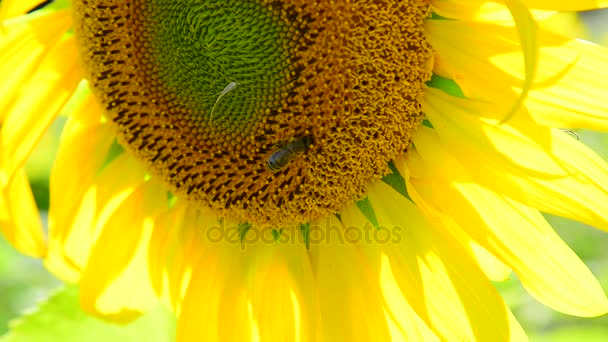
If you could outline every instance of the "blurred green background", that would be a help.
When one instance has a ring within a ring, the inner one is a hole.
[[[496,285],[520,322],[533,341],[608,341],[608,316],[596,318],[578,318],[558,313],[540,304],[524,291],[516,278],[513,274],[510,279]],[[54,290],[62,287],[61,283],[46,271],[39,260],[25,257],[17,253],[0,235],[0,336],[8,330],[10,321],[32,308],[39,302],[45,300]],[[585,225],[560,218],[548,216],[548,220],[563,238],[591,269],[601,283],[604,289],[608,291],[608,235]],[[48,177],[65,119],[61,117],[52,127],[27,165],[27,170],[38,205],[43,210],[48,209]],[[555,25],[562,27],[568,32],[604,44],[608,41],[608,11],[595,11],[582,14],[576,18],[570,15],[556,21]],[[608,161],[608,135],[591,131],[577,131],[580,140]]]

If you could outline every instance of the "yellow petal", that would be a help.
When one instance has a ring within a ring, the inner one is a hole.
[[[127,153],[123,153],[102,169],[96,176],[92,188],[95,188],[97,194],[96,201],[97,209],[95,219],[95,228],[93,237],[96,239],[101,231],[100,230],[113,215],[116,210],[120,207],[122,202],[139,186],[145,181],[146,173],[139,161]],[[162,198],[166,199],[166,196]]]
[[[120,205],[111,215],[103,225],[100,235],[93,246],[80,283],[81,293],[81,304],[85,310],[118,321],[124,322],[134,319],[140,314],[156,304],[156,297],[149,280],[147,259],[148,251],[148,245],[152,230],[153,218],[165,209],[166,192],[163,186],[153,181],[148,181],[135,189]]]
[[[462,246],[447,233],[428,223],[414,205],[394,190],[381,182],[376,182],[368,188],[368,195],[378,219],[380,226],[389,227],[389,231],[400,228],[401,234],[397,244],[382,244],[381,248],[388,259],[398,282],[413,307],[433,328],[443,340],[509,340],[519,341],[521,336],[525,336],[521,330],[510,331],[509,310],[495,289]],[[424,293],[433,293],[426,297]]]
[[[506,16],[504,5],[484,0],[434,0],[432,3],[434,11],[442,16],[462,20],[488,20],[492,19],[504,20]],[[557,11],[582,11],[608,7],[608,1],[604,0],[585,0],[581,1],[563,0],[559,1],[545,0],[520,0],[523,5],[531,9],[535,9]]]
[[[494,24],[514,26],[513,15],[505,5],[485,0],[468,0],[466,1],[452,0],[442,1],[432,1],[433,11],[442,17],[456,19],[460,21],[470,21],[489,22]],[[552,15],[555,11],[536,10],[532,9],[531,12],[534,18],[538,20]]]
[[[437,137],[432,130],[422,127],[415,138],[416,150],[420,157],[408,160],[408,168],[417,169],[416,174],[426,174],[425,178],[411,180],[412,185],[424,200],[452,217],[470,236],[512,268],[518,275],[531,294],[545,304],[559,311],[578,316],[593,316],[602,314],[608,311],[608,301],[602,289],[589,270],[551,228],[537,210],[530,208],[482,187],[472,180],[466,169],[443,149]],[[425,181],[426,177],[433,182]]]
[[[0,82],[0,91],[3,95],[0,99],[0,121],[4,121],[9,108],[21,93],[21,86],[31,78],[35,71],[39,68],[42,61],[58,42],[71,25],[71,17],[68,11],[58,11],[44,15],[32,15],[16,20],[4,23],[4,31],[0,29],[0,72],[3,76]]]
[[[271,231],[261,231],[255,227],[250,227],[243,236],[238,231],[244,227],[235,222],[215,220],[214,227],[197,225],[195,229],[204,231],[204,243],[199,242],[192,248],[199,251],[199,265],[194,267],[185,297],[182,302],[181,312],[178,324],[178,341],[202,340],[257,341],[303,341],[312,340],[315,333],[314,325],[317,320],[315,294],[311,268],[304,244],[293,241],[302,237],[281,235],[281,240],[275,241]],[[196,304],[192,305],[193,298],[197,298],[196,303],[205,302],[204,308]],[[298,229],[290,233],[298,234],[302,232]],[[219,319],[231,316],[230,320]]]
[[[246,298],[244,290],[237,282],[242,280],[242,276],[234,269],[240,269],[240,263],[242,259],[238,257],[241,251],[238,244],[230,244],[223,241],[212,244],[198,244],[200,251],[199,258],[194,260],[189,283],[180,308],[177,326],[177,341],[181,342],[190,341],[250,341],[253,328],[249,305]]]
[[[38,71],[34,74],[29,83],[21,88],[21,94],[9,111],[3,124],[0,139],[3,179],[10,179],[17,168],[23,165],[38,141],[64,105],[72,95],[81,79],[80,69],[75,58],[68,58],[64,56],[76,56],[76,47],[73,39],[66,39],[55,46],[43,63]]]
[[[159,296],[166,295],[166,291],[168,286],[168,279],[167,266],[173,256],[176,252],[177,247],[176,235],[183,223],[183,220],[186,213],[187,205],[185,201],[178,200],[177,203],[166,212],[158,216],[155,221],[149,248],[148,262],[150,269],[150,276],[153,288]]]
[[[54,230],[49,229],[49,258],[45,260],[47,267],[64,280],[74,281],[78,279],[79,273],[83,270],[88,259],[92,247],[106,222],[129,196],[137,186],[144,182],[145,173],[142,169],[140,163],[128,154],[124,153],[115,159],[96,176],[93,184],[89,186],[79,205],[71,227]]]
[[[269,240],[260,239],[257,228],[253,227],[248,232],[256,237],[256,244],[249,243],[245,251],[241,252],[240,256],[243,260],[241,269],[235,271],[242,274],[242,285],[246,290],[248,301],[251,306],[251,317],[256,322],[259,339],[261,341],[311,341],[315,335],[315,328],[317,309],[311,265],[304,244],[285,242],[279,242],[273,243]],[[288,234],[302,234],[298,229],[290,232],[283,232],[281,237],[293,242],[296,237]]]
[[[70,221],[76,216],[76,212],[85,193],[93,183],[95,176],[105,161],[105,157],[114,138],[114,129],[107,123],[102,123],[102,110],[91,94],[74,110],[63,130],[61,142],[51,174],[50,183],[50,207],[49,212],[51,229],[55,229],[54,235],[63,235],[59,232],[68,232],[72,226]]]
[[[390,341],[390,334],[387,322],[384,315],[384,309],[379,280],[379,270],[380,254],[376,252],[372,260],[370,255],[364,255],[357,246],[334,239],[328,233],[332,231],[336,233],[343,229],[341,224],[334,218],[330,218],[311,225],[310,235],[319,243],[311,243],[310,253],[315,255],[313,259],[313,270],[315,274],[319,299],[320,319],[320,339],[324,341]]]
[[[31,10],[41,3],[41,0],[5,0],[0,3],[0,20],[2,20],[24,14]]]
[[[525,103],[525,110],[514,115],[528,117],[539,123],[556,127],[585,127],[608,130],[608,106],[603,99],[602,89],[608,88],[608,72],[602,67],[608,60],[606,49],[591,44],[557,35],[541,29],[536,32],[539,47],[538,66],[534,82]],[[517,97],[524,79],[525,70],[521,55],[521,48],[514,30],[486,24],[465,23],[445,20],[435,20],[428,23],[429,36],[438,54],[435,70],[438,74],[454,80],[460,87],[466,97],[484,100],[495,105],[494,113],[483,113],[482,115],[500,119],[504,117],[505,108],[510,108]],[[579,91],[584,86],[585,91]]]
[[[524,77],[520,74],[518,78],[510,75],[492,63],[492,58],[499,54],[511,56],[519,66],[523,65],[522,53],[516,31],[509,27],[502,27],[490,24],[453,21],[449,20],[429,20],[425,27],[432,45],[437,52],[438,58],[435,68],[435,73],[453,80],[458,84],[466,97],[486,99],[501,103],[506,108],[516,100],[517,94],[512,88],[522,85]]]
[[[166,259],[166,264],[168,279],[168,294],[171,305],[179,312],[184,297],[194,270],[202,253],[205,253],[208,248],[209,243],[205,238],[209,229],[214,229],[217,227],[221,227],[224,221],[220,222],[215,212],[209,208],[200,208],[196,205],[188,205],[185,209],[184,216],[180,224],[176,224],[170,237],[168,248],[169,248]]]
[[[608,70],[604,67],[608,62],[608,49],[603,47],[579,40],[569,40],[558,45],[553,43],[551,48],[542,49],[547,52],[540,62],[545,70],[555,70],[554,75],[559,76],[558,82],[539,87],[530,92],[526,105],[535,121],[541,124],[555,127],[570,128],[584,127],[599,130],[608,130],[608,105],[605,100],[605,93],[603,89],[608,89]],[[544,35],[546,41],[552,38],[554,42],[559,39],[554,36]],[[565,70],[559,74],[557,70]]]
[[[439,211],[435,208],[426,204],[425,202],[421,200],[419,195],[410,183],[409,170],[403,166],[407,165],[404,160],[399,159],[396,165],[400,165],[408,188],[408,193],[417,205],[418,209],[433,223],[445,231],[450,233],[458,242],[465,249],[472,255],[488,278],[495,281],[501,281],[506,279],[511,272],[511,269],[503,263],[473,239],[450,217]],[[415,154],[409,158],[416,158]]]
[[[528,9],[522,4],[520,0],[504,0],[505,3],[512,15],[515,22],[524,63],[524,79],[521,87],[522,89],[514,102],[505,116],[501,119],[500,123],[504,123],[510,120],[520,109],[530,90],[535,79],[538,65],[538,58],[539,50],[537,42],[537,30],[536,23],[533,19]]]
[[[49,232],[50,248],[49,255],[45,261],[48,267],[61,278],[67,281],[74,282],[79,278],[79,274],[88,256],[88,249],[90,241],[96,213],[98,206],[104,204],[96,202],[97,192],[93,185],[95,177],[105,160],[105,156],[114,137],[114,129],[107,123],[101,123],[102,110],[90,94],[86,99],[79,104],[66,124],[63,130],[61,142],[51,174],[50,184]],[[72,256],[65,259],[64,245],[68,236],[84,236],[77,244],[83,248],[78,248],[67,254]],[[83,241],[89,241],[86,245]]]
[[[19,169],[12,181],[7,187],[3,188],[0,197],[0,230],[9,243],[10,243],[21,253],[35,257],[42,257],[47,253],[47,248],[39,213],[34,200],[27,177],[23,169]]]
[[[384,312],[389,328],[391,341],[439,341],[439,337],[435,334],[417,314],[412,308],[404,297],[389,260],[384,254],[380,266],[380,278],[382,295],[385,299],[385,305]]]
[[[368,262],[373,265],[371,270],[376,272],[374,277],[379,283],[382,296],[384,315],[388,325],[391,341],[438,341],[439,337],[435,333],[415,311],[409,303],[407,293],[411,290],[406,282],[402,288],[396,278],[401,271],[395,272],[392,267],[388,256],[382,253],[379,247],[373,244],[398,242],[401,237],[401,229],[396,229],[382,237],[376,229],[363,215],[355,205],[349,205],[341,211],[341,220],[347,229],[354,228],[359,231],[360,240],[354,241],[360,245],[367,245],[361,247],[365,252]],[[396,240],[392,242],[383,240],[386,237]],[[392,251],[391,247],[384,250]]]
[[[474,21],[507,22],[512,21],[512,17],[509,11],[504,5],[483,0],[459,1],[448,0],[446,1],[432,1],[433,11],[442,17],[455,19],[463,21]]]
[[[403,157],[398,157],[395,163],[401,167],[397,170],[393,170],[393,173],[398,173],[403,180],[408,196],[413,199],[416,204],[418,209],[430,222],[446,232],[450,233],[454,239],[456,239],[461,246],[467,250],[476,261],[488,278],[495,281],[501,281],[506,279],[511,272],[511,269],[480,245],[463,231],[454,220],[450,217],[430,206],[425,205],[424,201],[419,200],[419,196],[413,187],[410,182],[411,174],[411,170],[407,168]],[[411,159],[418,156],[414,154],[407,157]],[[413,178],[419,178],[424,177],[424,175],[417,175]]]
[[[548,9],[560,11],[583,11],[596,9],[608,7],[608,1],[604,0],[579,0],[575,1],[569,0],[521,0],[528,8]]]
[[[608,226],[608,167],[604,161],[582,144],[563,132],[541,127],[529,122],[515,118],[507,125],[498,125],[496,120],[488,120],[477,117],[479,112],[487,113],[488,108],[470,100],[454,98],[438,90],[429,90],[423,104],[424,110],[432,122],[444,146],[464,165],[476,165],[468,169],[475,177],[475,181],[539,210],[574,219],[607,230]]]
[[[584,39],[593,35],[583,19],[577,12],[555,12],[555,14],[547,16],[544,20],[538,22],[539,26],[544,30],[565,36],[575,39],[580,38]]]
[[[313,295],[312,274],[304,246],[282,245],[275,243],[273,239],[261,239],[257,227],[251,227],[244,236],[240,234],[232,235],[243,227],[236,222],[222,221],[226,222],[203,234],[206,241],[199,258],[200,264],[193,270],[192,277],[183,304],[178,325],[178,341],[300,341],[311,340],[314,331],[310,325],[310,319],[316,320],[311,307]],[[204,308],[192,303],[193,297],[207,304]],[[239,236],[243,236],[245,243],[241,243]],[[222,319],[229,316],[230,320]]]

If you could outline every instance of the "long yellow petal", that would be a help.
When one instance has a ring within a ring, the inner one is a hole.
[[[0,20],[2,20],[24,14],[36,7],[36,6],[42,2],[41,0],[5,0],[0,3]]]
[[[368,260],[373,266],[370,271],[375,271],[373,279],[379,281],[380,289],[382,296],[384,315],[388,325],[391,341],[438,341],[439,337],[435,333],[419,315],[408,301],[415,288],[410,287],[410,283],[400,283],[397,279],[404,271],[399,267],[394,269],[387,254],[387,250],[392,256],[392,248],[380,248],[380,244],[398,243],[402,236],[401,226],[391,230],[377,230],[364,216],[356,205],[349,205],[341,211],[340,216],[346,231],[357,232],[358,238],[351,242],[357,244],[364,253]]]
[[[608,88],[608,70],[600,66],[608,62],[608,52],[605,48],[560,36],[541,29],[538,30],[539,60],[534,83],[524,104],[526,110],[514,115],[522,115],[542,124],[557,127],[586,127],[594,129],[608,130],[608,106],[603,99],[602,89]],[[460,87],[466,97],[486,101],[501,109],[492,114],[501,120],[505,109],[510,108],[517,97],[524,78],[524,69],[518,39],[514,30],[493,25],[442,20],[432,20],[427,25],[430,39],[439,56],[434,71],[443,76],[454,80]],[[580,87],[585,87],[585,92],[579,92]],[[451,56],[447,60],[440,56]],[[492,113],[482,113],[486,117]]]
[[[569,0],[521,0],[527,7],[532,8],[543,9],[547,9],[561,11],[583,11],[596,9],[608,7],[608,1],[604,0],[579,0],[575,1]]]
[[[166,258],[166,266],[168,278],[168,293],[170,302],[177,312],[181,311],[180,306],[183,302],[184,297],[194,270],[202,253],[207,249],[209,244],[205,237],[208,230],[218,227],[222,224],[214,211],[209,208],[200,208],[194,205],[187,205],[185,209],[181,223],[176,222],[170,236],[170,241],[168,241],[168,252]]]
[[[514,26],[513,15],[505,5],[500,3],[483,0],[468,0],[466,1],[452,0],[442,1],[432,1],[433,11],[439,15],[446,18],[455,19],[459,21],[470,21],[487,22],[501,25]],[[530,11],[535,19],[542,19],[550,16],[556,12],[553,10],[539,10],[531,9]]]
[[[247,248],[239,255],[243,260],[242,269],[235,271],[242,274],[245,289],[252,309],[251,317],[256,322],[260,341],[312,341],[316,332],[315,327],[317,310],[316,295],[313,290],[314,286],[312,269],[304,244],[296,243],[291,243],[297,237],[290,234],[300,234],[299,230],[283,232],[281,237],[287,241],[273,243],[269,240],[260,240],[259,230],[252,228],[247,232],[254,235],[256,244],[248,244]]]
[[[95,176],[105,161],[105,157],[114,138],[114,129],[109,123],[102,123],[102,109],[90,94],[72,113],[63,130],[60,146],[52,169],[50,181],[50,207],[49,212],[51,229],[55,229],[54,235],[62,235],[58,231],[67,232],[72,228],[70,222],[75,216],[81,200],[88,188],[93,184]],[[79,173],[73,173],[74,169],[78,169]]]
[[[67,281],[75,281],[79,278],[81,269],[88,256],[86,241],[91,241],[90,227],[94,225],[96,211],[101,204],[96,201],[96,190],[93,186],[95,177],[106,159],[98,156],[105,156],[114,137],[114,130],[109,123],[102,123],[102,109],[90,95],[76,107],[63,130],[61,143],[51,172],[50,183],[49,234],[50,251],[45,262],[50,269]],[[82,233],[84,237],[80,244],[85,246],[75,251],[80,251],[77,258],[73,253],[71,258],[65,258],[64,245],[68,236],[80,236]],[[80,171],[74,174],[75,169]]]
[[[148,181],[135,189],[120,205],[111,215],[103,225],[99,236],[94,243],[80,282],[81,296],[81,304],[84,309],[90,312],[124,322],[134,319],[158,302],[149,280],[147,259],[148,251],[148,244],[151,234],[154,217],[166,208],[163,204],[166,197],[166,192],[163,186],[153,181]]]
[[[179,313],[177,328],[177,342],[194,341],[247,341],[251,340],[252,323],[249,317],[249,309],[246,297],[243,289],[238,286],[237,281],[242,280],[241,275],[235,273],[234,269],[240,269],[242,260],[237,256],[240,251],[239,246],[222,241],[213,244],[205,243],[199,243],[200,255],[191,271],[192,275],[185,293]],[[220,317],[231,317],[222,323]],[[220,325],[227,326],[230,330],[220,329]]]
[[[58,114],[61,109],[73,94],[81,78],[80,68],[76,59],[66,59],[65,56],[76,56],[75,42],[71,38],[58,43],[44,61],[40,68],[32,77],[29,83],[21,88],[21,94],[9,111],[3,124],[0,139],[2,171],[4,180],[10,179],[17,168],[22,166],[41,137]]]
[[[432,331],[414,310],[403,296],[403,291],[396,277],[396,273],[391,266],[389,259],[386,255],[383,255],[380,267],[380,279],[382,295],[385,299],[384,311],[389,329],[391,341],[439,341],[439,337]]]
[[[3,76],[0,80],[0,93],[4,95],[0,99],[0,121],[4,121],[9,108],[21,94],[21,86],[26,83],[40,66],[41,62],[58,42],[71,25],[71,17],[68,11],[59,11],[42,16],[29,16],[23,19],[4,23],[4,30],[0,30],[0,72]]]
[[[509,110],[501,120],[501,124],[508,121],[519,111],[529,92],[535,79],[538,65],[538,56],[539,50],[537,42],[537,26],[528,9],[522,4],[520,0],[504,0],[505,3],[512,15],[515,22],[524,63],[524,79],[521,88],[522,88],[513,104],[510,105]]]
[[[488,113],[487,107],[470,100],[454,98],[438,90],[429,90],[423,104],[424,109],[433,124],[444,146],[464,165],[475,165],[468,170],[475,176],[475,181],[539,210],[581,221],[608,231],[608,165],[600,158],[581,143],[559,130],[552,130],[516,118],[507,125],[497,125],[498,121],[479,118],[479,112]]]
[[[586,266],[559,237],[546,222],[538,211],[484,188],[471,179],[465,168],[452,157],[442,148],[438,138],[432,130],[421,127],[415,139],[416,148],[421,157],[408,160],[408,168],[417,169],[417,174],[425,173],[432,182],[411,179],[411,183],[423,199],[452,217],[467,233],[514,270],[531,293],[542,302],[558,311],[580,316],[595,316],[608,312],[608,301],[600,285]]]
[[[485,13],[499,12],[503,7],[502,2],[492,2],[485,0],[432,0],[433,9],[439,14],[446,17],[462,20],[475,17],[474,14],[481,15]],[[520,0],[525,6],[531,9],[535,9],[557,11],[582,11],[608,7],[608,1],[604,0],[584,0],[580,1],[564,0],[557,1],[549,0]]]
[[[446,1],[432,1],[433,11],[439,15],[446,18],[455,19],[462,21],[500,21],[500,22],[512,20],[511,14],[505,6],[501,4],[480,0],[466,1],[448,0]]]
[[[543,81],[539,80],[539,86],[530,92],[526,105],[535,121],[541,124],[555,127],[568,128],[584,127],[599,130],[608,130],[606,123],[608,119],[608,105],[605,100],[605,94],[604,89],[608,89],[608,71],[604,67],[608,62],[608,49],[580,40],[571,40],[542,49],[546,53],[541,59],[542,68],[546,70],[554,70],[554,75],[559,77],[556,82],[544,86]],[[555,41],[561,39],[556,36],[543,35],[545,41]],[[539,44],[547,44],[542,40]],[[559,69],[565,72],[558,73]]]
[[[380,296],[381,292],[379,280],[381,254],[377,252],[373,254],[363,254],[359,246],[343,242],[337,238],[344,227],[334,218],[327,218],[311,225],[311,235],[317,243],[311,243],[310,253],[314,255],[313,260],[313,269],[315,274],[320,308],[320,340],[325,341],[390,341],[390,332],[384,314],[383,300]]]
[[[521,49],[516,31],[512,28],[483,23],[462,22],[449,20],[430,20],[425,24],[428,37],[439,57],[435,66],[435,72],[440,75],[453,80],[459,85],[464,95],[470,98],[488,99],[503,104],[506,108],[513,103],[519,94],[512,88],[520,87],[524,79],[523,74],[512,76],[492,63],[492,58],[498,55],[508,55],[512,57],[522,70],[523,64]]]
[[[383,183],[377,182],[369,187],[368,194],[381,227],[389,227],[389,232],[401,227],[401,234],[396,244],[388,243],[380,245],[388,259],[398,282],[413,307],[433,328],[443,340],[508,340],[519,341],[526,336],[520,328],[510,332],[509,319],[509,309],[468,253],[461,247],[459,242],[451,238],[449,233],[440,231],[424,219],[414,204]]]
[[[426,203],[420,199],[418,194],[410,182],[410,173],[408,169],[401,167],[404,173],[404,177],[409,191],[408,193],[415,202],[419,210],[431,221],[446,232],[449,232],[458,242],[464,248],[472,255],[488,278],[495,281],[501,281],[506,279],[511,272],[511,269],[499,260],[473,239],[450,217],[437,210],[436,208],[426,205]],[[407,165],[403,159],[398,159],[397,165]],[[417,157],[414,155],[409,158]]]
[[[84,269],[94,244],[106,223],[120,206],[139,185],[143,183],[145,174],[138,161],[127,154],[122,154],[106,166],[95,178],[94,183],[90,185],[81,201],[76,216],[72,222],[72,227],[67,230],[63,227],[57,230],[49,230],[49,257],[45,261],[48,268],[64,279],[75,281],[79,278],[80,272]],[[122,177],[115,177],[118,173]]]
[[[168,288],[168,271],[167,267],[179,247],[177,241],[176,236],[183,222],[187,209],[187,202],[178,200],[176,204],[167,211],[158,216],[155,221],[153,230],[149,245],[148,263],[150,268],[150,279],[154,289],[159,296],[166,296]]]
[[[39,213],[24,169],[19,169],[12,181],[6,188],[2,189],[0,196],[0,230],[9,243],[11,243],[21,253],[35,257],[44,257],[47,251],[47,248]]]

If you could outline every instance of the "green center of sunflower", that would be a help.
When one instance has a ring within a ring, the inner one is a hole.
[[[120,141],[149,167],[150,172],[164,179],[174,192],[200,204],[253,223],[278,225],[307,222],[338,211],[346,203],[363,196],[368,183],[389,173],[388,162],[407,150],[411,142],[411,133],[422,120],[420,101],[425,83],[430,77],[428,66],[431,50],[424,37],[423,24],[429,12],[428,1],[265,1],[109,0],[103,1],[81,0],[74,3],[76,28],[87,75],[96,94],[118,127]]]

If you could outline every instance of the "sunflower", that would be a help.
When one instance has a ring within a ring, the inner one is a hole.
[[[535,299],[556,310],[576,316],[596,316],[608,312],[608,300],[592,273],[551,228],[540,213],[551,213],[608,230],[608,165],[563,129],[607,129],[608,53],[600,47],[554,33],[542,22],[556,12],[600,8],[606,1],[424,1],[300,1],[155,1],[83,0],[46,2],[2,0],[0,135],[1,230],[18,251],[44,259],[46,266],[63,280],[79,283],[82,307],[96,315],[121,322],[133,320],[161,299],[178,315],[178,341],[251,340],[375,340],[526,340],[525,334],[490,281],[506,280],[512,270]],[[68,117],[51,175],[48,240],[42,228],[23,165],[47,128],[61,113]]]

